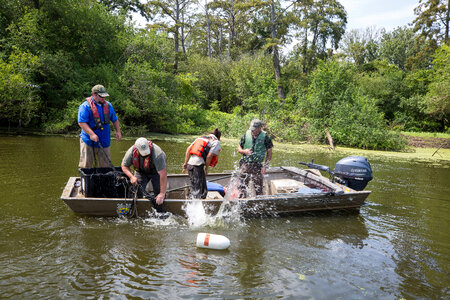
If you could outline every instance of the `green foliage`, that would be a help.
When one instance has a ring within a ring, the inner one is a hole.
[[[79,128],[77,123],[78,111],[80,104],[85,100],[75,99],[74,100],[68,101],[66,107],[63,109],[53,109],[49,110],[48,117],[48,121],[44,122],[43,127],[44,131],[50,133],[68,133],[75,130]]]
[[[301,51],[304,61],[304,71],[309,74],[314,68],[319,60],[329,57],[328,45],[331,44],[333,49],[337,49],[340,41],[345,33],[345,26],[347,22],[347,14],[343,6],[337,0],[320,0],[316,1],[299,1],[296,6],[296,9],[293,15],[295,20],[292,25],[294,28],[298,29],[299,37],[302,41],[302,47]]]
[[[26,52],[22,52],[16,49],[9,57],[7,61],[0,60],[0,120],[4,120],[8,121],[8,125],[13,124],[19,127],[26,126],[33,120],[39,110],[41,102],[36,93],[37,86],[31,81],[32,77],[31,75],[39,64],[38,57]]]
[[[0,0],[0,125],[39,127],[48,132],[65,132],[78,131],[77,118],[78,107],[90,93],[91,86],[102,83],[111,95],[108,99],[114,106],[124,131],[137,134],[149,131],[200,134],[219,127],[226,136],[240,137],[255,116],[267,123],[267,131],[278,141],[309,141],[324,142],[324,128],[329,129],[338,144],[365,148],[388,149],[401,149],[403,144],[396,136],[388,133],[386,124],[397,130],[448,130],[449,49],[445,46],[431,56],[442,42],[425,37],[417,38],[409,28],[399,28],[389,33],[372,31],[352,32],[345,36],[343,51],[334,52],[343,36],[347,13],[336,0],[298,1],[285,8],[282,2],[248,1],[214,1],[194,12],[185,6],[178,9],[185,14],[167,26],[161,26],[154,30],[130,28],[125,17],[131,11],[140,10],[144,7],[136,0],[64,0],[56,1]],[[302,42],[287,56],[274,61],[274,47],[288,42],[293,33]],[[277,94],[277,81],[288,92],[285,99]],[[189,1],[190,8],[199,8],[199,2]],[[158,4],[174,4],[172,0],[164,0]],[[438,3],[425,1],[425,6]],[[151,1],[145,5],[155,5],[157,1]],[[347,59],[348,63],[340,62],[341,58]],[[434,16],[427,13],[424,19]]]
[[[401,149],[404,145],[398,138],[390,134],[385,122],[383,114],[379,112],[374,101],[367,97],[361,96],[357,92],[355,79],[355,70],[351,65],[330,60],[319,65],[317,70],[312,75],[309,93],[305,100],[299,102],[299,110],[305,112],[308,119],[304,122],[312,141],[324,141],[325,135],[324,131],[327,127],[337,144],[372,149]]]
[[[450,114],[450,46],[444,45],[436,51],[433,62],[433,68],[430,74],[430,83],[428,92],[425,96],[427,108],[427,112],[436,117],[436,119],[442,121],[444,126],[448,126]]]
[[[320,120],[325,124],[327,124],[333,106],[340,102],[352,102],[353,96],[356,92],[354,80],[354,68],[349,64],[340,62],[333,60],[328,60],[330,61],[320,63],[316,71],[311,76],[311,83],[308,95],[307,102],[300,104],[309,117]]]
[[[304,141],[310,139],[310,133],[307,128],[308,122],[304,111],[298,109],[295,102],[291,97],[286,97],[284,104],[279,105],[277,110],[270,117],[268,121],[268,129],[269,133],[273,136],[275,140],[280,141]]]
[[[419,131],[424,129],[427,123],[424,121],[426,117],[424,113],[425,105],[424,106],[423,96],[415,95],[409,98],[402,98],[399,104],[399,110],[394,113],[393,129],[398,130],[402,130]]]
[[[398,27],[394,31],[387,33],[383,34],[380,45],[380,58],[386,60],[390,63],[395,65],[404,71],[406,68],[406,64],[407,58],[416,55],[418,51],[417,47],[415,47],[415,39],[416,37],[413,30],[405,27]]]
[[[336,144],[340,144],[359,148],[385,150],[402,150],[406,145],[406,141],[400,138],[399,134],[390,132],[387,127],[382,113],[378,112],[376,105],[369,98],[358,96],[353,103],[345,102],[337,103],[333,108],[331,114],[329,131],[334,139]]]
[[[389,64],[385,61],[374,61],[372,65],[374,71],[360,74],[357,78],[361,93],[375,100],[375,102],[378,107],[385,115],[388,121],[394,120],[395,113],[399,110],[399,106],[402,98],[410,98],[410,91],[403,81],[405,76],[404,72],[394,65]]]
[[[423,36],[430,39],[433,39],[441,43],[439,44],[448,43],[449,37],[449,31],[450,21],[449,14],[450,6],[448,0],[421,0],[418,5],[415,9],[415,13],[417,17],[413,22],[415,31],[420,33]]]
[[[230,75],[235,83],[236,91],[236,95],[245,111],[254,112],[258,112],[263,116],[266,114],[272,114],[278,104],[277,89],[276,81],[275,81],[271,64],[271,59],[268,55],[261,54],[249,56],[243,56],[238,62],[234,63]]]
[[[203,109],[209,109],[215,102],[216,107],[222,111],[227,112],[231,112],[234,107],[239,104],[238,98],[236,97],[234,80],[230,75],[232,66],[232,62],[228,59],[206,58],[198,55],[194,55],[189,57],[186,65],[181,68],[194,75],[197,80],[193,83],[199,90],[203,91],[203,97],[199,99],[199,103]]]
[[[228,114],[220,112],[215,111],[213,112],[209,111],[208,121],[213,124],[212,129],[216,127],[222,131],[223,136],[227,136],[231,137],[240,138],[245,132],[248,129],[252,119],[260,117],[256,114],[252,113],[241,115],[238,111],[232,114]]]
[[[345,34],[342,42],[343,46],[343,51],[345,56],[347,60],[354,63],[358,67],[360,67],[375,60],[379,58],[379,47],[380,49],[379,40],[380,31],[376,31],[371,28],[367,28],[365,31],[361,30],[351,30]]]

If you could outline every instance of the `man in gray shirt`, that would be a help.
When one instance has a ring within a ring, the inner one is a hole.
[[[155,196],[156,203],[160,205],[164,202],[167,184],[166,156],[160,147],[145,138],[142,137],[137,139],[134,145],[128,149],[122,161],[121,167],[124,173],[129,177],[132,184],[134,185],[141,184],[145,191],[149,193],[149,182],[151,182]],[[131,171],[131,165],[133,165],[135,171],[134,175]]]

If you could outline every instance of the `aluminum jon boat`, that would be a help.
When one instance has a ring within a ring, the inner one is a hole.
[[[237,189],[237,175],[231,173],[214,173],[207,176],[208,182],[214,182],[219,186],[223,186],[223,191],[212,191],[208,188],[208,195],[206,199],[189,199],[189,176],[184,174],[168,174],[168,184],[166,198],[162,206],[157,206],[154,202],[144,197],[137,198],[127,194],[127,186],[123,187],[121,192],[116,192],[111,195],[87,196],[88,188],[85,181],[90,176],[71,177],[64,188],[61,198],[74,213],[81,215],[103,217],[115,217],[129,214],[132,210],[138,217],[145,217],[156,210],[186,217],[185,207],[190,203],[201,202],[207,214],[213,215],[217,213],[223,204],[232,207],[238,206],[238,210],[244,217],[261,216],[274,216],[312,211],[338,210],[343,209],[358,210],[371,192],[363,190],[372,177],[370,166],[365,158],[357,157],[348,157],[338,162],[333,172],[321,165],[307,164],[311,169],[305,169],[294,167],[275,167],[268,169],[264,178],[263,195],[255,196],[253,191],[249,191],[249,198],[240,198]],[[115,188],[120,187],[127,181],[123,174],[119,177],[117,170],[111,180]],[[323,171],[328,171],[332,176],[331,180],[321,174],[318,168]]]

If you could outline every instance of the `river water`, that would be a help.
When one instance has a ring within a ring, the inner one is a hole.
[[[234,216],[221,219],[191,214],[189,218],[147,219],[92,218],[77,216],[59,199],[68,177],[78,175],[79,140],[71,137],[0,136],[0,228],[2,235],[0,243],[0,298],[49,299],[59,298],[168,299],[241,299],[245,298],[322,299],[449,299],[450,249],[450,163],[432,164],[424,162],[398,161],[375,157],[369,158],[375,177],[366,188],[373,191],[359,214],[339,213],[306,214],[287,217],[244,219]],[[332,154],[300,152],[286,154],[274,148],[272,166],[296,165],[299,160],[309,161],[314,157],[316,163],[333,166],[341,158]],[[169,173],[180,173],[187,143],[156,141],[167,154]],[[195,240],[199,231],[224,235],[230,239],[232,245],[225,251],[195,248]],[[224,147],[216,171],[233,170],[239,157],[234,147]],[[112,144],[112,162],[119,166],[122,157],[133,141],[123,140]]]

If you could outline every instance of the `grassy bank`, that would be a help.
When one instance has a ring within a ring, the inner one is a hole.
[[[401,132],[403,135],[408,136],[418,137],[429,138],[445,138],[450,139],[450,133],[431,132]]]

